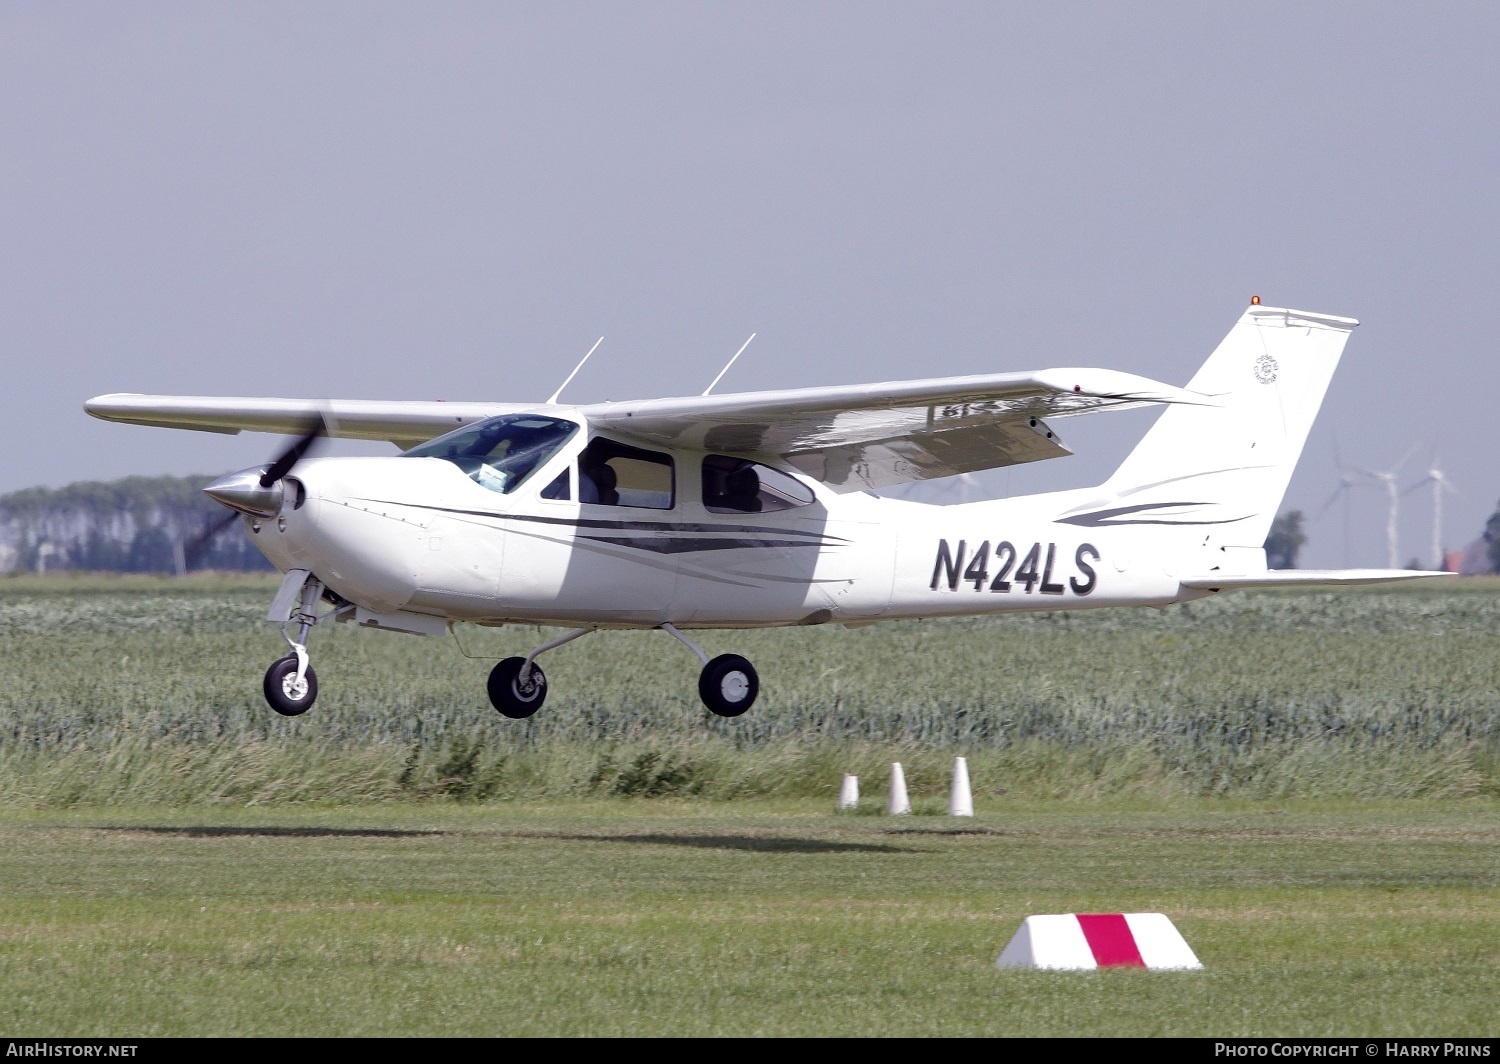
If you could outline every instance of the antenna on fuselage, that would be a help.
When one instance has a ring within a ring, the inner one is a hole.
[[[546,405],[555,405],[562,392],[581,369],[605,338],[601,336],[548,400]]]
[[[708,387],[701,395],[707,396],[719,382],[753,340],[757,334],[753,332],[741,347],[723,368]]]

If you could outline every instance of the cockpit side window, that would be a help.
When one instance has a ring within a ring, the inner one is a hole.
[[[675,486],[674,462],[670,455],[625,445],[603,438],[594,438],[579,456],[579,501],[599,505],[670,509],[674,506]]]
[[[571,482],[570,469],[565,467],[552,482],[539,493],[541,498],[551,500],[571,500]]]
[[[764,465],[732,456],[711,454],[704,457],[702,464],[702,496],[705,509],[713,513],[758,513],[789,509],[811,504],[816,498],[809,487],[787,474]]]
[[[579,428],[576,423],[543,415],[506,415],[489,419],[446,434],[406,451],[403,456],[440,458],[452,462],[483,487],[504,494],[512,492],[536,469],[547,462]]]

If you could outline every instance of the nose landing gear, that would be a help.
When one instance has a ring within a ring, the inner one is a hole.
[[[281,632],[293,652],[271,664],[263,679],[263,695],[272,709],[284,716],[299,716],[312,707],[318,695],[318,679],[309,662],[306,641],[311,628],[322,621],[353,608],[350,604],[336,605],[334,609],[320,616],[315,610],[325,591],[323,583],[306,570],[295,569],[288,572],[268,612],[268,619],[280,621]],[[294,640],[287,630],[295,623],[298,627],[298,635]]]
[[[306,648],[297,647],[301,654],[294,653],[274,662],[266,672],[263,683],[263,692],[267,702],[275,711],[285,716],[296,716],[308,711],[316,699],[318,690],[316,673],[306,664]]]

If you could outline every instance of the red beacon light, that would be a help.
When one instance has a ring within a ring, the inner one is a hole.
[[[1253,295],[1250,302],[1252,306],[1257,306],[1261,304],[1261,298],[1257,295]]]

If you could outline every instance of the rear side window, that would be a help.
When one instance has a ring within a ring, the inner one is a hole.
[[[603,505],[663,509],[672,509],[675,499],[675,468],[671,455],[625,445],[603,438],[595,438],[579,456],[579,498],[581,502]]]
[[[713,454],[705,456],[702,465],[702,493],[705,509],[714,513],[758,513],[789,509],[810,504],[816,499],[812,490],[788,474],[742,458]]]

